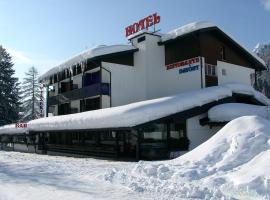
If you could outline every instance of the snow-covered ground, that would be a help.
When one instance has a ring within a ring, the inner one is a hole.
[[[108,161],[89,158],[76,158],[58,157],[10,152],[0,152],[0,200],[27,199],[90,199],[208,199],[270,199],[270,121],[253,115],[234,119],[210,139],[192,151],[176,159],[170,161],[148,162],[143,161],[137,162],[126,162]]]

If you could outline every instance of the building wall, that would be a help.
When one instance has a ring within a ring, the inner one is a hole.
[[[251,68],[244,67],[237,65],[232,64],[220,61],[217,62],[217,68],[218,82],[219,86],[221,84],[233,82],[241,83],[249,85],[251,85],[251,80],[250,75],[253,73],[255,73],[255,70]],[[223,74],[222,72],[223,70]],[[224,73],[225,71],[225,75]]]
[[[253,66],[252,62],[249,61],[244,54],[243,51],[241,51],[230,41],[222,36],[216,31],[209,31],[207,32],[201,32],[199,35],[200,38],[201,56],[205,57],[205,62],[211,64],[216,65],[218,60],[221,60],[221,56],[220,51],[221,47],[225,47],[225,56],[224,60],[225,62],[243,66],[249,67]]]
[[[134,102],[144,100],[143,90],[144,86],[141,82],[140,78],[134,67],[125,65],[110,63],[102,62],[102,66],[111,72],[111,98],[112,107],[117,106],[123,105]]]
[[[104,95],[103,94],[101,99],[102,103],[101,101],[102,105],[101,103],[102,108],[109,108],[110,106],[110,96]]]
[[[195,148],[207,140],[220,130],[223,127],[214,127],[210,129],[211,128],[207,125],[203,126],[200,125],[199,120],[207,116],[207,114],[203,114],[187,119],[186,124],[187,122],[187,135],[190,141],[189,151]]]
[[[201,70],[199,70],[181,74],[179,74],[179,68],[167,70],[165,66],[165,45],[159,45],[160,37],[155,35],[148,34],[144,34],[145,38],[145,41],[138,43],[137,40],[140,37],[132,39],[132,43],[135,47],[139,48],[139,51],[135,53],[135,63],[134,67],[138,71],[140,83],[145,89],[145,99],[150,99],[162,97],[176,94],[182,92],[190,90],[197,89],[201,88]],[[188,58],[193,58],[192,56]],[[181,61],[180,59],[176,61]]]
[[[82,88],[82,74],[78,74],[78,75],[72,77],[73,83],[74,84],[78,85],[78,88]]]
[[[74,100],[70,102],[70,105],[71,109],[76,108],[78,113],[79,111],[80,113],[80,100]]]

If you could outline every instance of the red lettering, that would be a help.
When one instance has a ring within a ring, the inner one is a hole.
[[[175,68],[183,67],[184,66],[193,64],[199,62],[199,57],[195,57],[197,58],[193,58],[186,60],[177,62],[166,65],[165,65],[168,71],[169,70]]]
[[[127,37],[134,33],[133,26],[132,25],[125,28],[126,32],[126,37]]]
[[[129,26],[125,28],[126,33],[126,37],[127,37],[137,32],[146,28],[148,31],[148,28],[154,25],[155,24],[159,23],[161,18],[160,17],[157,13],[152,14],[154,15],[149,15],[149,16],[143,19],[141,19],[137,24],[137,22],[132,25]]]
[[[146,28],[148,31],[148,27],[149,27],[153,25],[153,17],[151,15],[147,17],[146,20]]]
[[[154,20],[154,24],[156,24],[160,22],[160,16],[156,15],[158,14],[156,13],[153,14]]]
[[[145,24],[146,18],[145,18],[139,21],[139,29],[141,30],[145,29]]]
[[[139,24],[138,23],[134,23],[133,26],[133,33],[137,33],[139,30]]]

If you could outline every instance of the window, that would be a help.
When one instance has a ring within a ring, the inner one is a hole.
[[[226,58],[225,55],[226,57],[225,52],[225,48],[226,47],[222,46],[221,45],[219,53],[220,57],[220,60],[226,60]]]
[[[222,69],[222,75],[225,76],[227,75],[226,70],[227,69]]]
[[[206,62],[205,67],[205,74],[209,76],[216,76],[216,66],[215,65],[207,64]]]
[[[144,129],[143,134],[143,140],[149,142],[153,142],[162,141],[167,139],[167,124],[152,124],[150,125]]]
[[[143,41],[145,41],[145,36],[138,38],[137,41],[139,43]]]
[[[80,112],[88,111],[93,110],[100,109],[101,107],[99,106],[101,106],[100,102],[100,98],[98,97],[99,98],[94,98],[82,100],[80,100]]]
[[[170,149],[173,150],[188,150],[189,146],[189,141],[186,134],[186,124],[182,122],[183,123],[174,123],[170,124]]]

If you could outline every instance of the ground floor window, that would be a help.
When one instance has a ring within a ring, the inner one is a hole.
[[[189,141],[186,132],[186,122],[184,121],[185,122],[180,122],[170,123],[169,129],[170,131],[169,136],[169,148],[172,150],[176,149],[181,150],[188,150],[189,145]]]
[[[143,129],[143,134],[142,141],[147,142],[159,142],[166,141],[167,139],[167,124],[163,123],[154,123],[148,126]]]

